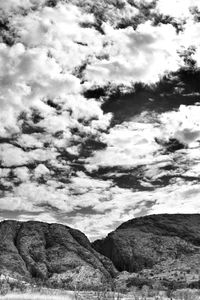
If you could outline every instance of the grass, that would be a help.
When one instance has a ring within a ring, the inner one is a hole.
[[[116,295],[108,294],[100,294],[93,292],[84,292],[76,294],[77,293],[71,292],[65,292],[64,294],[60,295],[59,294],[59,290],[58,293],[53,295],[44,294],[40,293],[32,293],[34,294],[26,293],[10,293],[4,296],[0,296],[0,299],[5,300],[120,300],[125,299],[124,297]]]
[[[8,291],[7,293],[0,296],[0,299],[5,300],[53,300],[80,300],[78,299],[77,299],[74,291],[69,291],[52,289],[42,288],[38,289],[36,288],[30,287],[23,291],[18,290]]]
[[[105,286],[98,290],[89,291],[78,289],[78,286],[75,290],[71,291],[64,289],[58,289],[51,287],[50,288],[42,286],[31,285],[24,282],[7,277],[4,277],[0,282],[0,300],[57,300],[200,300],[200,289],[188,289],[190,288],[180,289],[162,290],[157,287],[151,288],[144,285],[141,289],[136,286],[132,286],[131,289],[122,292],[119,285],[113,289]]]
[[[85,293],[85,295],[83,294],[78,295],[78,296],[72,292],[66,292],[65,295],[51,295],[35,293],[35,294],[24,293],[20,294],[8,294],[4,296],[0,296],[0,299],[5,300],[172,300],[200,300],[200,296],[190,292],[191,291],[184,291],[175,296],[168,298],[165,296],[143,297],[145,296],[139,295],[134,295],[134,294],[127,296],[123,296],[121,295],[119,299],[117,295],[114,299],[110,294],[111,298],[106,296],[102,298],[97,295],[94,294],[96,293],[91,294]]]
[[[64,296],[65,295],[58,296],[60,295],[55,295],[49,296],[51,295],[34,294],[30,295],[31,294],[16,294],[12,293],[14,294],[8,294],[4,296],[1,296],[0,299],[5,300],[41,300],[39,299],[44,300],[75,300],[75,298],[73,294],[69,294]]]

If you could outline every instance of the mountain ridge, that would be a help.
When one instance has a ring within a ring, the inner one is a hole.
[[[64,225],[52,223],[52,224],[36,221],[31,221],[23,222],[11,220],[7,220],[0,223],[0,273],[7,274],[19,278],[26,279],[31,282],[35,279],[48,282],[59,286],[67,285],[73,287],[79,282],[84,286],[99,286],[104,280],[109,280],[118,273],[117,272],[110,260],[95,251],[92,247],[87,237],[80,231]]]
[[[142,278],[146,278],[154,280],[170,280],[178,282],[183,281],[188,284],[199,281],[200,251],[200,214],[161,214],[159,215],[153,215],[132,219],[122,224],[115,230],[109,233],[104,239],[96,241],[92,243],[94,249],[109,258],[120,272],[127,271],[125,272],[134,273]]]
[[[82,288],[92,289],[109,282],[117,282],[118,286],[121,279],[126,286],[135,285],[139,282],[152,284],[156,282],[166,284],[176,283],[183,286],[193,285],[199,282],[200,250],[200,214],[160,214],[135,218],[123,223],[103,239],[91,243],[81,231],[61,224],[32,221],[23,222],[12,220],[5,220],[0,223],[0,273],[32,282],[39,280],[51,286],[73,288],[78,285]]]

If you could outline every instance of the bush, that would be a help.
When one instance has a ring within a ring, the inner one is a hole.
[[[173,293],[173,297],[176,299],[181,300],[198,300],[199,298],[199,294],[198,296],[197,292],[194,291],[189,289],[182,289],[184,290],[175,291],[177,292]]]
[[[27,288],[28,284],[25,282],[14,279],[13,278],[5,277],[5,278],[0,280],[0,293],[1,295],[5,295],[9,292],[14,291],[21,292],[25,292]]]
[[[143,286],[147,286],[152,288],[152,281],[148,279],[141,278],[137,278],[136,277],[132,278],[128,278],[127,283],[127,287],[129,288],[133,286],[135,286],[139,288],[140,289],[144,288],[143,287]]]

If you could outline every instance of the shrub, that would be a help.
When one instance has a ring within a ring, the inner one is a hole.
[[[142,289],[143,286],[147,286],[152,288],[152,281],[148,279],[141,278],[137,278],[135,277],[133,278],[128,278],[127,283],[127,287],[129,288],[133,286],[135,286],[139,288],[140,289]]]

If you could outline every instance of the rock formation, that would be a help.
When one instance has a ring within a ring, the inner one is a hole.
[[[125,284],[126,287],[148,285],[152,286],[159,282],[163,286],[169,287],[174,281],[180,287],[190,286],[195,287],[200,287],[200,218],[200,214],[183,214],[165,215],[154,215],[133,219],[121,225],[104,239],[95,241],[92,245],[84,234],[79,231],[63,225],[31,221],[27,222],[9,221],[0,222],[0,273],[10,277],[31,282],[41,282],[52,287],[60,287],[84,289],[95,289],[99,286],[114,280],[118,287]]]
[[[178,214],[170,215],[164,214],[162,215],[155,215],[132,219],[118,227],[115,231],[109,233],[105,239],[95,241],[93,244],[94,249],[112,260],[114,264],[119,271],[126,271],[139,274],[146,274],[146,278],[172,279],[173,280],[191,282],[199,280],[200,256],[200,214]]]
[[[95,251],[91,246],[89,241],[85,235],[79,231],[63,225],[55,224],[50,224],[32,221],[27,222],[9,221],[4,221],[0,223],[0,270],[1,274],[7,274],[12,276],[30,281],[39,280],[57,286],[68,286],[72,288],[79,285],[79,288],[85,287],[89,288],[97,286],[106,281],[110,280],[117,272],[110,260]]]

